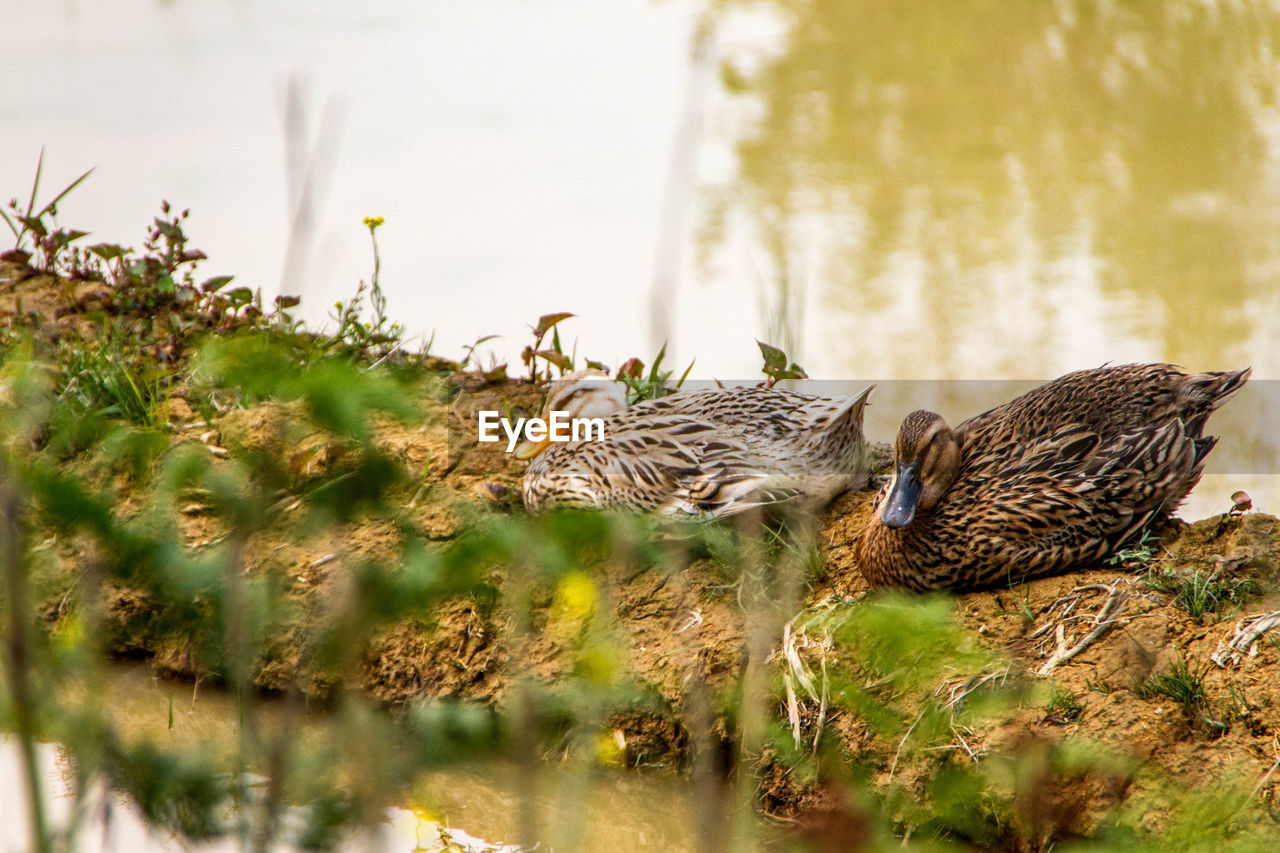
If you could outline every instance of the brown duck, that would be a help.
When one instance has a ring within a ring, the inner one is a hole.
[[[566,375],[550,387],[545,411],[562,411],[572,418],[602,417],[605,435],[597,440],[559,443],[525,441],[516,451],[517,458],[532,460],[523,480],[523,501],[532,512],[567,505],[620,509],[654,510],[660,513],[705,518],[732,515],[753,508],[814,508],[849,488],[865,486],[868,477],[867,450],[862,431],[863,411],[872,387],[850,397],[820,397],[777,388],[741,387],[681,392],[626,407],[626,387],[595,370]]]
[[[1148,523],[1172,513],[1198,481],[1216,437],[1202,435],[1208,416],[1246,383],[1250,370],[1188,374],[1169,364],[1132,364],[1072,372],[952,428],[936,413],[916,410],[905,418],[896,437],[894,475],[877,498],[873,516],[860,541],[860,568],[870,584],[899,586],[915,590],[980,588],[1061,573],[1099,560],[1138,534]]]

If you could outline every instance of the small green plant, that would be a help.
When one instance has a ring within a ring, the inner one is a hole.
[[[1207,665],[1192,664],[1184,658],[1176,661],[1167,673],[1152,675],[1139,684],[1135,692],[1143,698],[1165,696],[1177,702],[1188,721],[1205,726],[1211,734],[1219,735],[1227,731],[1229,724],[1210,713],[1204,681]]]
[[[660,398],[679,390],[683,385],[692,369],[694,362],[690,363],[673,387],[667,385],[674,371],[661,369],[666,347],[664,343],[646,374],[644,362],[637,358],[628,359],[618,370],[616,378],[627,386],[627,405],[633,405],[642,401]]]
[[[522,361],[529,369],[529,382],[544,383],[551,381],[551,366],[557,368],[561,376],[574,370],[574,357],[563,352],[557,329],[559,323],[576,315],[566,312],[559,312],[541,316],[536,325],[530,327],[534,338],[534,343],[523,350],[521,355]],[[549,347],[543,347],[543,342],[549,331],[552,335]],[[544,366],[540,368],[539,361],[543,362]]]
[[[1150,530],[1144,530],[1139,540],[1127,547],[1119,550],[1106,562],[1110,565],[1129,570],[1139,570],[1147,567],[1158,554],[1159,540]]]
[[[41,148],[31,191],[24,209],[15,197],[8,203],[13,215],[0,210],[0,215],[14,235],[15,241],[13,249],[5,254],[4,259],[27,264],[37,252],[41,257],[36,266],[51,274],[56,272],[63,253],[74,242],[86,236],[89,232],[61,228],[56,224],[57,204],[90,175],[94,169],[89,169],[69,184],[49,202],[37,208],[37,199],[43,168],[44,149]]]
[[[1045,721],[1057,725],[1064,725],[1074,722],[1079,719],[1085,709],[1084,705],[1073,692],[1062,689],[1055,683],[1051,685],[1050,699],[1046,707]]]
[[[783,350],[757,340],[757,344],[761,352],[764,362],[761,370],[767,378],[766,385],[773,386],[777,381],[808,378],[807,374],[802,367],[791,361]]]
[[[1210,536],[1211,539],[1216,539],[1224,533],[1231,524],[1253,508],[1252,500],[1249,494],[1241,489],[1231,494],[1232,506],[1227,513],[1220,515],[1218,523]]]
[[[199,263],[207,258],[203,251],[191,247],[184,227],[191,211],[174,212],[168,201],[161,201],[161,211],[147,231],[142,253],[118,243],[99,243],[89,246],[86,252],[71,251],[67,274],[75,278],[100,280],[111,287],[92,296],[109,315],[126,319],[136,340],[161,349],[153,354],[170,361],[178,357],[179,342],[192,333],[211,328],[221,330],[255,324],[264,316],[260,293],[246,287],[226,288],[235,277],[227,275],[209,277],[197,283],[196,272]],[[296,326],[285,310],[298,304],[298,297],[278,296],[274,311],[265,316],[287,331]],[[85,304],[77,301],[72,307],[76,312],[85,310]]]
[[[330,316],[338,324],[333,338],[358,352],[368,354],[380,347],[392,350],[399,348],[405,332],[401,323],[389,321],[386,312],[386,299],[380,285],[380,255],[375,231],[384,223],[383,217],[365,217],[363,223],[370,233],[374,262],[374,267],[369,283],[361,280],[354,295],[348,301],[334,303],[334,311]],[[361,320],[366,292],[372,313],[371,321]]]
[[[1243,679],[1226,682],[1227,695],[1222,702],[1223,716],[1229,721],[1244,721],[1248,722],[1250,713],[1258,709],[1258,706],[1249,700]]]

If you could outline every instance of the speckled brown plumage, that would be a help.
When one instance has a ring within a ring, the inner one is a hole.
[[[826,398],[766,387],[738,387],[677,394],[637,404],[604,417],[604,439],[552,444],[536,456],[524,476],[523,492],[526,505],[532,512],[560,505],[627,508],[707,516],[729,515],[752,507],[783,502],[796,506],[820,505],[846,489],[867,483],[867,454],[862,432],[863,407],[871,388],[854,397]],[[594,403],[581,391],[569,386],[550,391],[548,408],[581,406],[599,412],[599,392]]]
[[[1140,532],[1147,523],[1174,511],[1199,479],[1215,438],[1202,435],[1208,416],[1247,381],[1250,370],[1189,375],[1168,364],[1136,364],[1073,372],[950,429],[938,415],[920,410],[904,418],[895,447],[895,478],[879,493],[873,517],[860,542],[861,569],[870,583],[922,590],[944,588],[958,590],[1012,583],[1067,571],[1100,560]]]

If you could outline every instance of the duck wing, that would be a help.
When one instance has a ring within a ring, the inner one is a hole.
[[[964,494],[962,503],[947,502],[962,513],[967,502],[968,538],[964,562],[976,576],[970,586],[1022,580],[1057,573],[1073,566],[1097,561],[1140,532],[1152,519],[1173,511],[1199,479],[1213,439],[1197,438],[1198,425],[1174,419],[1155,431],[1133,433],[1106,442],[1096,433],[1076,428],[1066,429],[1027,449],[1001,478],[982,481]]]
[[[1250,369],[1189,374],[1170,364],[1132,364],[1075,371],[1038,387],[1007,403],[962,422],[956,430],[963,447],[990,445],[1032,443],[1048,437],[1062,429],[1077,426],[1094,431],[1107,440],[1153,428],[1178,418],[1188,423],[1202,414],[1207,416],[1241,388],[1250,376]]]

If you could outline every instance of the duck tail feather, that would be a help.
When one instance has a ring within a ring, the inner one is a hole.
[[[1206,407],[1209,412],[1215,410],[1241,389],[1248,380],[1252,371],[1251,366],[1237,371],[1216,371],[1189,376],[1182,390],[1182,395],[1184,399]]]

